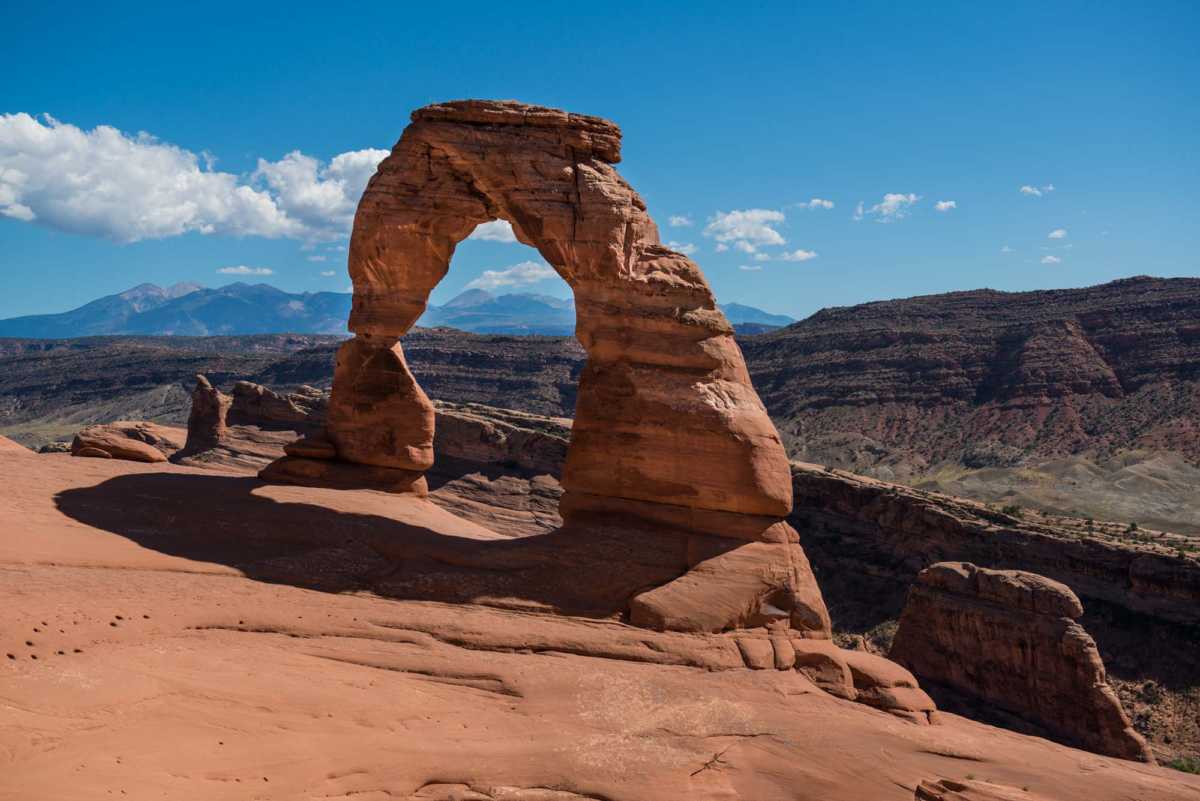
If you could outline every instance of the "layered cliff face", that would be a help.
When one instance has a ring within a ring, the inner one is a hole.
[[[1006,293],[984,290],[920,297],[824,310],[786,329],[747,339],[743,345],[754,381],[795,458],[905,479],[922,476],[947,461],[968,468],[1009,467],[1043,458],[1089,454],[1101,460],[1128,449],[1177,452],[1196,464],[1200,453],[1200,278],[1159,279],[1140,277],[1083,289]]]
[[[1113,604],[1132,612],[1187,625],[1200,625],[1200,542],[1197,538],[1076,518],[1060,518],[998,507],[803,463],[791,464],[796,505],[790,520],[806,534],[806,547],[820,554],[826,570],[833,572],[840,566],[859,572],[909,582],[924,568],[938,561],[962,560],[992,567],[1027,570],[1061,581],[1080,595]]]
[[[920,573],[909,594],[889,656],[910,669],[930,688],[944,688],[996,706],[1043,728],[1055,739],[1115,757],[1150,762],[1155,761],[1144,738],[1132,729],[1129,719],[1106,679],[1105,669],[1093,639],[1077,621],[1084,608],[1067,586],[1029,572],[992,570],[961,562],[936,563]]]

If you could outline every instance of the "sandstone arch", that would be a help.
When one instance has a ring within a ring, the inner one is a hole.
[[[421,473],[433,463],[433,408],[405,365],[400,339],[424,311],[428,295],[446,273],[455,248],[477,225],[497,218],[509,221],[518,240],[537,249],[576,293],[577,336],[589,355],[579,388],[574,430],[564,475],[563,515],[568,523],[615,513],[683,531],[772,544],[748,562],[744,551],[732,562],[726,549],[688,545],[689,567],[710,556],[751,568],[760,598],[740,597],[739,621],[754,618],[760,605],[787,612],[796,604],[805,629],[828,633],[828,619],[795,534],[782,520],[792,507],[790,471],[780,438],[752,386],[738,345],[698,265],[664,246],[642,200],[612,166],[620,160],[620,128],[604,119],[511,102],[461,101],[420,108],[369,184],[358,206],[348,256],[355,297],[348,328],[356,335],[339,350],[327,430],[340,464],[336,470],[294,459],[263,474],[268,478],[362,481],[421,491]],[[698,590],[683,579],[651,592],[634,605],[635,616],[662,626],[675,626]]]

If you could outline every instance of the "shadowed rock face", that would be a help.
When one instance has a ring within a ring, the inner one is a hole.
[[[1081,603],[1066,585],[1029,572],[982,569],[971,564],[945,562],[924,569],[910,593],[890,655],[922,679],[982,699],[1037,724],[1059,739],[1106,755],[1149,762],[1154,760],[1144,739],[1134,731],[1117,697],[1106,681],[1105,669],[1093,639],[1076,621],[1084,612]]]
[[[308,439],[260,474],[268,480],[303,484],[425,489],[424,474],[434,463],[435,408],[408,369],[400,341],[425,310],[430,293],[445,275],[456,246],[480,224],[497,219],[509,221],[518,240],[537,249],[575,291],[578,339],[587,353],[563,476],[561,512],[566,527],[611,526],[633,521],[675,532],[684,558],[681,577],[631,596],[628,613],[635,622],[654,628],[708,631],[771,625],[829,637],[829,617],[795,532],[783,519],[793,503],[790,474],[782,443],[754,389],[733,332],[696,263],[663,246],[643,201],[612,167],[619,160],[620,130],[606,120],[512,102],[464,101],[419,108],[389,157],[380,164],[358,206],[348,255],[355,296],[348,326],[356,335],[339,348],[325,431],[328,447]],[[703,544],[714,536],[728,541],[716,548]],[[748,540],[758,546],[731,553]]]

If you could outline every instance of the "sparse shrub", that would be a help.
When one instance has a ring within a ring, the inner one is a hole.
[[[1130,533],[1137,532],[1139,529],[1137,522],[1130,522],[1128,527],[1126,531]]]
[[[1023,514],[1023,509],[1018,505],[1013,504],[1002,507],[1000,511],[1004,514],[1014,517],[1020,518]]]
[[[1180,757],[1167,762],[1167,766],[1186,773],[1196,774],[1200,775],[1200,759],[1193,757]]]

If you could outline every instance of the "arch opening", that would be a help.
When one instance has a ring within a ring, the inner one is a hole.
[[[573,290],[556,270],[545,261],[535,249],[517,242],[507,221],[496,220],[481,224],[462,242],[457,245],[446,276],[430,293],[426,309],[415,325],[425,327],[443,326],[478,334],[573,336],[575,329],[575,302]],[[560,410],[569,416],[574,409]]]

